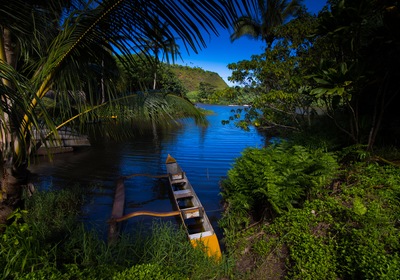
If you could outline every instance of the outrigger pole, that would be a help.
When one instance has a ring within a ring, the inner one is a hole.
[[[198,197],[197,196],[185,173],[172,156],[168,155],[166,162],[166,167],[168,175],[159,175],[155,176],[148,174],[135,174],[124,177],[120,177],[117,181],[114,202],[111,216],[108,236],[109,242],[115,241],[118,237],[118,223],[133,217],[144,215],[162,217],[180,216],[182,224],[193,247],[200,247],[208,256],[213,257],[220,261],[222,255],[217,236]],[[165,212],[139,211],[124,215],[125,192],[124,185],[125,179],[137,176],[143,176],[159,178],[168,178],[174,207],[176,211]]]
[[[124,183],[126,179],[134,177],[141,177],[164,178],[168,178],[168,175],[162,175],[140,174],[131,174],[133,175],[123,176],[117,179],[116,184],[114,199],[111,217],[109,221],[108,239],[109,243],[114,242],[118,238],[119,232],[118,223],[137,216],[143,216],[143,215],[159,217],[166,217],[177,216],[181,215],[181,211],[162,212],[144,211],[140,211],[134,212],[124,215],[125,199],[125,185]]]

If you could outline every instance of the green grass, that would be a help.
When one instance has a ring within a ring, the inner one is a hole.
[[[227,259],[218,262],[212,258],[208,258],[201,250],[193,248],[188,241],[183,230],[170,223],[166,223],[156,219],[151,229],[143,228],[139,230],[134,234],[122,234],[119,241],[110,245],[100,237],[98,232],[86,229],[84,225],[78,221],[81,207],[85,200],[86,195],[78,185],[69,190],[61,190],[39,191],[26,201],[26,210],[16,210],[10,220],[11,224],[5,228],[0,240],[0,270],[2,279],[219,279],[230,273],[232,269]]]
[[[227,236],[228,247],[239,263],[251,259],[246,268],[235,271],[236,278],[255,279],[261,275],[283,279],[397,279],[400,274],[400,230],[399,226],[400,206],[400,176],[399,167],[382,160],[380,156],[363,153],[354,147],[340,151],[338,158],[342,163],[339,174],[315,187],[315,192],[305,197],[303,203],[290,204],[277,215],[268,216],[259,222],[251,225],[243,218],[246,211],[240,212],[233,203],[259,195],[253,191],[246,192],[246,197],[241,196],[243,189],[225,189],[231,193],[224,193],[230,203],[222,224],[230,235]],[[247,185],[241,183],[240,188],[257,185],[262,175],[255,175],[254,170],[263,173],[262,167],[253,167],[258,163],[265,167],[267,162],[284,163],[279,169],[276,165],[272,172],[279,176],[281,168],[293,168],[294,156],[293,150],[287,149],[288,155],[281,154],[278,159],[270,155],[261,157],[256,160],[245,153],[240,165],[234,165],[235,172],[242,172],[241,177],[247,180]],[[305,163],[295,178],[299,180],[310,171]],[[270,205],[264,212],[269,214],[274,209]],[[285,162],[284,158],[292,158],[292,165]],[[264,173],[264,182],[273,177]],[[247,219],[251,218],[249,214],[258,210],[247,210]],[[327,173],[320,170],[315,175],[322,176]],[[292,170],[286,170],[284,174],[291,174]],[[286,188],[290,188],[290,184],[285,183]],[[303,155],[302,159],[311,160]],[[316,164],[318,159],[312,159]]]

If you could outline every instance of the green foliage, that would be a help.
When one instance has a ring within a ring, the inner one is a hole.
[[[172,270],[166,270],[180,275],[185,275],[191,279],[213,279],[224,276],[226,272],[227,260],[223,260],[219,262],[212,258],[210,258],[201,250],[193,248],[187,238],[185,231],[182,229],[178,229],[170,223],[164,223],[157,221],[153,223],[151,236],[148,234],[148,230],[141,230],[135,235],[135,239],[139,240],[135,247],[135,255],[139,256],[138,263],[146,263],[156,264]]]
[[[117,274],[113,276],[112,280],[127,280],[131,279],[146,280],[150,279],[159,280],[172,280],[187,279],[187,278],[177,273],[170,273],[162,266],[155,264],[139,264],[141,265],[136,265]]]
[[[212,85],[208,83],[202,82],[200,82],[198,90],[198,98],[199,98],[201,102],[206,103],[203,101],[206,101],[209,97],[215,93],[215,87]]]
[[[398,218],[400,214],[400,173],[398,167],[365,162],[349,164],[339,178],[332,183],[330,191],[320,193],[317,199],[307,199],[300,208],[290,208],[279,216],[255,227],[241,232],[241,241],[228,239],[233,244],[246,243],[247,251],[253,252],[257,261],[256,267],[277,252],[285,252],[286,279],[397,279],[400,272],[400,234],[398,224]]]
[[[367,210],[366,206],[365,206],[362,201],[359,197],[355,197],[353,203],[353,209],[354,213],[358,215],[362,215],[366,214]]]
[[[32,234],[32,226],[22,222],[22,220],[27,213],[26,211],[18,210],[11,215],[9,219],[13,220],[12,225],[7,226],[1,237],[0,244],[0,268],[2,272],[2,278],[5,279],[19,273],[38,267],[50,265],[54,262],[54,254],[53,247],[42,243],[40,239],[35,238]]]
[[[52,268],[47,268],[33,271],[23,275],[16,276],[15,279],[24,280],[29,280],[33,279],[42,280],[56,280],[60,279],[61,280],[68,279],[60,271],[55,268],[51,267]]]
[[[58,190],[54,189],[46,191],[38,191],[34,193],[32,197],[27,197],[25,200],[25,208],[29,210],[25,217],[25,221],[32,226],[34,231],[39,234],[39,238],[43,240],[60,240],[62,235],[67,233],[77,225],[76,218],[81,211],[81,207],[85,200],[85,196],[88,190],[85,189],[78,185],[74,185],[67,189]]]
[[[2,269],[4,278],[15,273],[22,273],[28,270],[39,269],[43,267],[52,267],[56,264],[58,247],[77,225],[76,219],[83,201],[84,192],[82,188],[75,186],[68,190],[53,190],[45,192],[39,191],[35,192],[32,197],[25,198],[25,206],[27,210],[21,210],[17,209],[9,219],[12,220],[11,225],[6,227],[0,244],[1,258],[0,265]]]
[[[166,92],[175,94],[182,97],[185,97],[188,91],[184,84],[183,83],[176,75],[172,70],[170,66],[164,65],[161,69],[165,69],[160,80],[161,88],[163,92]]]
[[[224,80],[216,73],[211,71],[203,70],[202,68],[196,67],[183,66],[175,64],[171,66],[171,70],[189,92],[198,90],[201,83],[209,84],[217,90],[222,90],[228,87]]]
[[[352,163],[361,161],[367,159],[371,154],[365,149],[368,148],[364,145],[352,145],[342,149],[338,154],[341,162],[344,163],[348,163],[348,162]]]
[[[320,149],[311,150],[301,146],[291,145],[285,142],[284,143],[262,149],[249,148],[244,151],[241,157],[236,160],[232,169],[228,171],[228,177],[223,183],[223,191],[222,196],[228,205],[226,213],[221,222],[226,231],[234,233],[250,223],[250,217],[256,213],[262,213],[266,210],[273,213],[280,214],[289,209],[300,206],[307,198],[314,197],[323,192],[323,188],[329,183],[337,171],[338,164],[332,154],[324,152]]]
[[[85,279],[90,280],[105,279],[112,279],[113,276],[118,273],[122,268],[111,265],[100,265],[92,267],[81,267],[75,264],[64,264],[61,268],[57,269],[56,267],[47,267],[29,272],[25,274],[17,275],[15,279],[24,279],[26,280],[37,279],[48,280],[46,279],[54,280]]]
[[[187,90],[181,80],[177,76],[173,70],[173,66],[159,61],[157,63],[155,58],[137,55],[130,58],[124,56],[120,57],[118,61],[123,75],[123,81],[120,85],[120,92],[132,92],[153,90],[154,82],[154,75],[156,75],[156,90],[173,93],[180,96],[184,96],[186,94]],[[123,68],[123,64],[130,64],[130,68]],[[157,65],[155,70],[155,64]]]
[[[341,249],[337,251],[340,253],[338,260],[341,266],[341,273],[347,277],[362,276],[366,279],[396,279],[400,272],[399,266],[400,258],[398,251],[400,247],[399,230],[396,224],[397,218],[400,213],[400,202],[398,198],[400,197],[400,175],[397,168],[386,166],[381,166],[374,164],[356,164],[349,172],[348,183],[343,189],[343,195],[341,198],[345,204],[349,198],[353,197],[353,206],[347,209],[349,220],[345,223],[339,220],[344,226],[338,227],[339,245]],[[352,215],[351,211],[355,213],[359,215]]]
[[[330,98],[339,97],[341,104],[345,104],[347,102],[351,100],[351,88],[352,82],[348,76],[349,71],[346,63],[341,63],[340,65],[336,65],[337,69],[333,68],[329,68],[325,70],[322,70],[320,74],[315,74],[311,76],[314,80],[320,87],[312,89],[310,93],[312,95],[314,95],[318,98],[323,98],[321,97]],[[335,102],[340,102],[338,101],[335,100]]]
[[[398,1],[350,0],[329,1],[329,7],[324,9],[316,17],[302,12],[292,20],[271,30],[269,39],[274,41],[263,54],[254,56],[250,59],[227,65],[233,71],[230,80],[240,84],[257,95],[250,104],[262,114],[246,121],[250,124],[255,120],[260,121],[261,127],[280,132],[304,131],[320,123],[321,119],[330,121],[330,126],[335,126],[335,138],[342,144],[365,144],[370,152],[376,142],[392,145],[396,143],[399,136],[397,106],[399,100],[398,85],[400,55],[399,46],[400,36],[394,31],[400,28],[398,19],[400,9]],[[267,29],[247,29],[258,25],[258,21],[244,21],[239,22],[235,29],[238,33],[234,37],[243,35],[250,30],[249,35],[261,36]],[[259,20],[268,17],[267,13],[260,15]]]
[[[233,41],[241,37],[246,35],[256,39],[262,39],[267,45],[269,49],[276,38],[275,29],[281,25],[290,18],[294,18],[299,15],[299,11],[301,8],[301,1],[293,0],[289,1],[273,0],[268,1],[257,1],[258,5],[254,7],[254,11],[250,15],[241,17],[234,22],[234,31],[230,38]]]
[[[314,79],[310,93],[325,103],[325,109],[334,122],[353,144],[367,144],[370,151],[376,140],[382,137],[382,141],[390,143],[395,137],[393,133],[398,129],[393,129],[389,123],[397,122],[397,107],[393,101],[398,99],[397,93],[398,85],[399,43],[400,37],[392,31],[399,28],[398,21],[394,20],[399,16],[399,3],[395,1],[384,2],[371,0],[345,0],[341,1],[330,1],[331,6],[319,14],[316,32],[317,37],[314,48],[319,55],[315,65],[314,70],[310,69],[310,76]]]
[[[263,127],[289,130],[294,131],[303,129],[311,125],[315,111],[313,107],[315,98],[303,90],[309,85],[309,82],[303,78],[313,63],[314,59],[309,52],[313,43],[313,39],[308,35],[312,33],[315,27],[317,22],[316,18],[304,13],[297,18],[281,26],[275,28],[273,35],[276,40],[273,47],[266,49],[265,53],[258,55],[253,55],[250,60],[245,60],[229,64],[228,68],[232,70],[232,75],[229,80],[241,84],[246,90],[241,90],[238,94],[247,94],[249,91],[253,97],[250,103],[258,114],[253,114],[250,119],[245,119],[246,122],[251,123],[255,120]]]
[[[302,209],[291,209],[281,217],[277,218],[270,227],[265,227],[267,234],[278,235],[279,244],[276,239],[268,239],[266,243],[278,244],[276,246],[288,245],[289,253],[288,260],[289,270],[287,276],[290,279],[337,279],[336,268],[336,241],[330,232],[330,228],[333,218],[329,212],[326,212],[325,205],[318,200],[309,203],[307,202]],[[335,209],[336,205],[330,205]]]
[[[17,210],[9,219],[13,222],[6,227],[0,238],[0,270],[2,279],[132,279],[212,279],[226,275],[231,268],[227,260],[218,261],[208,257],[203,251],[192,247],[183,229],[178,228],[170,223],[154,222],[152,229],[144,228],[132,234],[123,234],[117,243],[109,244],[93,230],[89,230],[82,224],[78,222],[79,210],[83,202],[84,192],[77,187],[63,190],[37,191],[31,198],[27,198],[27,210]]]

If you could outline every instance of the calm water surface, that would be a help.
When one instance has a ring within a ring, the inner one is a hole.
[[[35,181],[46,188],[50,186],[67,187],[79,182],[83,187],[95,182],[90,201],[85,207],[85,214],[84,219],[90,224],[102,230],[106,228],[111,212],[115,182],[118,177],[139,173],[166,174],[165,161],[167,154],[171,154],[178,162],[186,173],[215,228],[221,212],[219,181],[226,176],[234,161],[246,147],[263,147],[265,138],[252,128],[249,133],[236,128],[233,124],[222,125],[220,120],[227,120],[237,106],[198,105],[203,108],[214,111],[213,115],[208,116],[209,126],[205,128],[196,126],[192,120],[185,121],[183,127],[167,133],[156,141],[151,138],[143,138],[115,144],[94,146],[82,151],[54,156],[53,163],[44,158],[37,159],[30,169],[36,176]],[[157,211],[171,211],[172,207],[165,186],[160,180],[146,177],[134,177],[126,181],[126,213],[142,210]],[[153,218],[148,217],[138,217],[131,219],[130,224],[152,224]]]

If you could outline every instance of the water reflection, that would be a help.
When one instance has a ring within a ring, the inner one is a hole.
[[[186,173],[215,227],[221,211],[219,181],[224,177],[234,161],[246,147],[262,147],[265,139],[253,128],[248,133],[237,128],[232,124],[222,125],[221,121],[229,118],[232,107],[213,105],[200,105],[206,109],[216,112],[208,117],[209,127],[200,127],[195,125],[194,121],[185,120],[182,127],[159,136],[156,142],[152,137],[143,137],[126,142],[96,145],[82,151],[54,156],[53,162],[49,162],[46,158],[41,158],[30,167],[31,171],[37,174],[36,182],[40,182],[45,188],[53,184],[59,187],[67,187],[78,182],[84,186],[96,183],[90,203],[86,204],[86,219],[101,229],[105,229],[107,220],[111,213],[112,200],[115,182],[118,177],[137,173],[156,174],[166,174],[165,160],[168,153],[175,157]],[[126,212],[142,210],[157,211],[168,211],[173,210],[163,180],[146,177],[134,177],[126,180]],[[139,217],[129,223],[143,222],[151,224],[152,218],[146,217]]]

